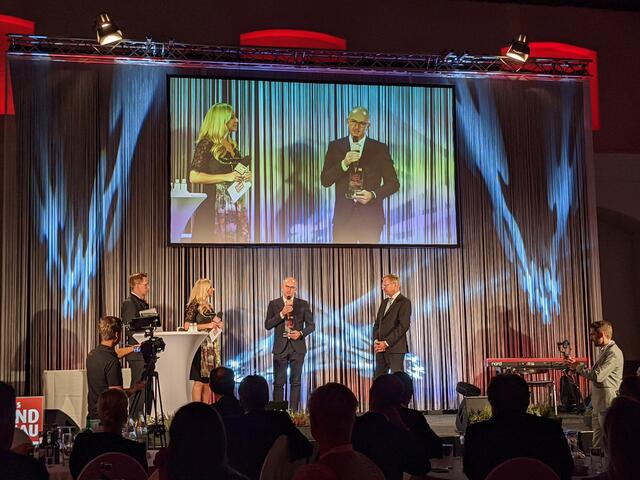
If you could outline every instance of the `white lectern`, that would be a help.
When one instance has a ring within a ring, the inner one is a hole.
[[[159,353],[156,367],[159,377],[163,408],[165,415],[173,414],[182,406],[191,402],[191,382],[189,378],[190,369],[194,354],[207,335],[205,332],[155,332],[153,336],[162,338],[166,346],[164,351]],[[145,340],[144,333],[138,333],[133,336],[139,343]]]
[[[207,198],[207,194],[203,193],[195,193],[184,191],[177,191],[173,190],[171,194],[171,242],[176,244],[180,242],[186,225],[200,204]]]

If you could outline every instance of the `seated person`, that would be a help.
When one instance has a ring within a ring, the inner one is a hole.
[[[339,480],[364,479],[373,480],[385,480],[382,472],[369,458],[353,449],[351,442],[352,431],[355,421],[358,402],[354,394],[346,386],[336,383],[329,383],[316,389],[312,394],[309,401],[310,423],[312,436],[319,444],[319,460],[313,464],[301,466],[296,472],[294,480],[307,480],[319,478],[327,478]]]
[[[269,389],[266,381],[262,376],[251,375],[244,378],[239,387],[240,404],[246,413],[241,415],[225,417],[224,420],[227,432],[229,462],[231,466],[252,479],[258,479],[266,456],[277,438],[282,435],[287,435],[289,442],[289,459],[292,461],[311,456],[312,448],[310,443],[294,425],[290,417],[285,411],[265,411],[269,396]]]
[[[470,480],[483,480],[493,468],[512,458],[525,457],[536,459],[551,467],[562,480],[570,480],[573,467],[573,462],[569,448],[560,424],[550,419],[536,416],[527,413],[529,402],[529,388],[526,382],[521,376],[512,374],[504,374],[493,377],[488,388],[488,399],[492,409],[492,419],[469,425],[466,429],[464,451],[464,472]]]
[[[14,388],[4,382],[0,382],[0,479],[23,480],[46,480],[50,477],[45,466],[33,458],[26,455],[16,453],[10,450],[15,431],[16,409],[16,398]]]
[[[429,458],[442,458],[442,441],[429,425],[423,413],[419,411],[408,407],[414,392],[413,382],[410,376],[406,372],[399,371],[392,373],[403,383],[403,392],[398,411],[403,422],[410,431],[424,439],[428,446]]]
[[[599,477],[608,480],[624,480],[636,478],[640,471],[640,438],[638,434],[640,430],[640,402],[626,396],[621,396],[613,400],[606,414],[604,424],[604,438],[608,457],[607,472]]]
[[[382,471],[387,480],[401,480],[404,472],[414,475],[424,475],[430,471],[429,453],[427,442],[421,437],[411,432],[400,418],[399,408],[403,393],[403,387],[401,381],[395,376],[391,374],[384,374],[375,379],[370,390],[370,411],[356,419],[352,435],[353,449],[362,453],[372,460]]]
[[[123,438],[121,434],[122,428],[127,420],[128,398],[124,391],[114,388],[106,391],[99,395],[97,408],[102,432],[81,432],[76,436],[69,462],[69,466],[72,477],[76,479],[84,467],[92,460],[101,454],[114,452],[123,453],[138,461],[147,472],[147,461],[145,444]]]
[[[245,476],[232,469],[227,463],[227,445],[224,426],[221,417],[210,405],[200,402],[193,402],[180,408],[176,413],[171,423],[169,431],[169,444],[166,455],[166,464],[160,467],[159,477],[171,480],[248,480]]]
[[[13,439],[10,450],[23,455],[27,455],[32,448],[33,444],[29,436],[21,429],[15,428]]]
[[[210,388],[213,393],[214,399],[212,406],[222,417],[233,415],[239,415],[244,413],[238,400],[234,394],[235,384],[234,373],[231,369],[224,367],[216,367],[211,373],[209,378]]]

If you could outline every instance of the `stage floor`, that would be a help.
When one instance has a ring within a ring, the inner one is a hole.
[[[430,413],[425,415],[428,423],[437,435],[443,438],[459,437],[459,435],[455,428],[455,424],[456,414],[444,414]],[[584,422],[582,415],[570,414],[562,414],[558,415],[562,418],[562,426],[564,430],[572,430],[582,432],[591,432],[591,428],[587,427]]]

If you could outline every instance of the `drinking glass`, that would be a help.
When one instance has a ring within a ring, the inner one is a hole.
[[[604,471],[603,458],[603,452],[601,448],[590,448],[590,474],[594,475],[595,474],[599,474]]]

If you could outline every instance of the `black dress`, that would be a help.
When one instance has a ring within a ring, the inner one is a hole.
[[[189,379],[205,383],[209,383],[209,374],[210,370],[220,365],[220,342],[218,337],[210,346],[204,345],[211,341],[207,337],[194,355],[191,366]],[[194,301],[187,306],[185,313],[185,322],[200,324],[209,324],[215,316],[215,312],[202,314],[198,309],[198,303]],[[202,366],[203,344],[206,350],[213,349],[213,357],[212,368],[207,368],[204,376]]]
[[[247,243],[249,239],[249,230],[248,213],[246,207],[246,194],[233,204],[227,190],[232,182],[223,182],[215,184],[201,184],[201,190],[208,195],[195,212],[193,222],[193,232],[192,241],[196,243]],[[233,154],[226,150],[219,158],[214,157],[211,151],[213,144],[211,140],[205,138],[197,143],[190,169],[192,171],[214,175],[231,173],[240,162],[247,166],[248,159],[242,158],[238,149],[234,148]],[[197,184],[192,184],[191,191],[197,191]]]

